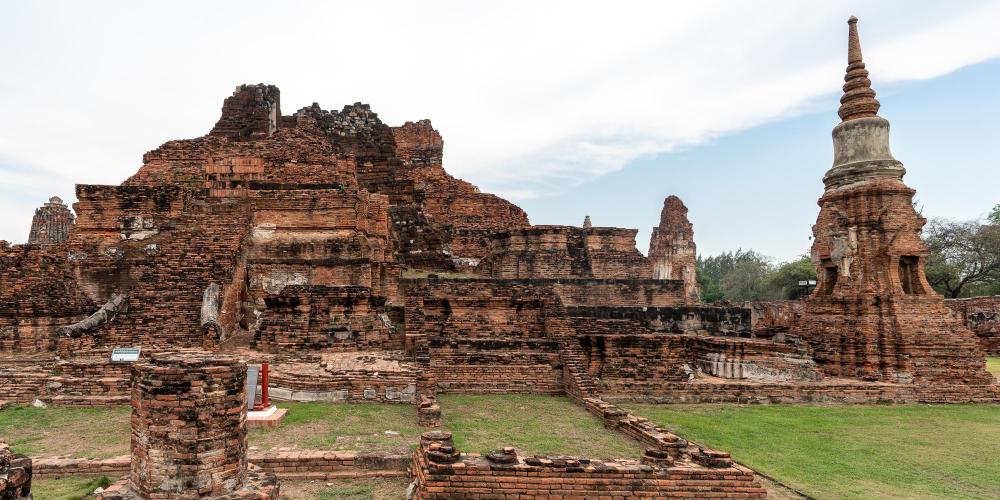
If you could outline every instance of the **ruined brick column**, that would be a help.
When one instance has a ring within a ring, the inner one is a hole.
[[[36,210],[32,220],[32,224],[29,235],[28,243],[42,245],[61,243],[67,240],[75,218],[73,214],[61,198],[54,196],[41,207]]]
[[[235,139],[250,139],[271,137],[277,129],[278,119],[281,115],[280,106],[280,90],[274,85],[258,84],[254,85],[239,85],[234,91],[232,96],[224,100],[222,115],[211,131],[209,135],[229,137]]]
[[[818,286],[806,301],[800,322],[792,328],[792,335],[808,340],[815,352],[816,361],[827,374],[901,383],[920,382],[979,385],[992,383],[992,377],[985,371],[983,355],[972,332],[950,316],[942,297],[929,286],[924,270],[928,250],[920,235],[926,220],[912,208],[915,191],[903,183],[904,166],[892,156],[889,146],[889,121],[877,115],[879,106],[862,58],[856,18],[849,19],[848,63],[839,113],[842,122],[833,129],[834,163],[824,176],[825,191],[817,203],[822,207],[813,230],[812,260],[818,271]]]
[[[278,488],[274,476],[248,467],[246,455],[247,447],[246,415],[247,409],[246,364],[234,357],[195,352],[174,352],[154,355],[150,360],[134,365],[132,377],[132,452],[131,471],[127,482],[114,485],[101,496],[106,500],[121,499],[258,498],[277,498]]]
[[[653,278],[658,279],[685,281],[685,298],[692,303],[700,303],[700,292],[696,277],[696,267],[697,253],[693,232],[693,226],[687,218],[688,209],[678,196],[671,195],[665,199],[658,227],[654,227],[651,236],[648,257],[653,266]]]

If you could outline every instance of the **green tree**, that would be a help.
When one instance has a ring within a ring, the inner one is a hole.
[[[924,232],[924,239],[930,252],[928,256],[925,269],[928,281],[938,292],[952,298],[970,295],[973,290],[995,290],[1000,278],[1000,223],[992,223],[994,216],[1000,218],[1000,213],[995,209],[989,217],[991,223],[985,225],[975,221],[954,221],[942,219],[935,219],[930,222]]]
[[[721,300],[741,301],[767,298],[766,277],[772,270],[771,259],[753,250],[740,249],[705,258],[699,255],[697,263],[697,275],[702,294],[702,300],[706,302]]]
[[[808,289],[799,285],[800,281],[817,280],[816,271],[809,255],[803,255],[796,260],[783,263],[772,273],[766,278],[770,296],[776,299],[799,299],[803,297]]]

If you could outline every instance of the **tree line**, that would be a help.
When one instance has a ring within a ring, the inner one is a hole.
[[[989,295],[1000,295],[1000,203],[983,220],[961,221],[939,218],[930,219],[922,234],[930,252],[925,267],[928,281],[936,291],[949,298]],[[739,249],[717,255],[697,258],[697,276],[703,302],[726,300],[737,302],[752,300],[775,300],[800,299],[812,290],[799,285],[802,281],[816,280],[816,271],[808,254],[787,262],[775,263],[773,259],[751,249]]]

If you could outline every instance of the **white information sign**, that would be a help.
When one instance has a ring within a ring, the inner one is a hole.
[[[141,349],[139,348],[115,348],[112,353],[111,358],[111,362],[134,362],[138,360],[140,355]]]
[[[258,376],[260,369],[260,365],[247,365],[247,377],[246,381],[247,397],[248,410],[252,410],[254,406],[256,398],[257,382]]]

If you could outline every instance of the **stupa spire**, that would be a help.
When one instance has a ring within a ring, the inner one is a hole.
[[[841,105],[838,112],[843,121],[877,116],[880,104],[875,98],[876,93],[871,87],[871,82],[868,77],[869,73],[866,69],[863,61],[857,25],[858,19],[853,16],[848,20],[849,28],[848,51],[848,64],[844,78],[845,82],[843,87],[844,93],[840,101]]]

